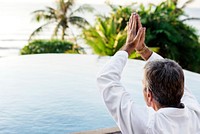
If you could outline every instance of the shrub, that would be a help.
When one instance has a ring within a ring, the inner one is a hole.
[[[84,52],[83,48],[82,48],[77,45],[72,44],[71,42],[60,40],[34,40],[30,42],[29,41],[28,45],[27,45],[21,49],[20,53],[22,54],[20,55],[33,54],[50,53],[84,53]]]

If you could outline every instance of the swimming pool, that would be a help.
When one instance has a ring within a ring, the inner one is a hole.
[[[75,132],[115,126],[114,122],[108,113],[104,105],[97,89],[95,80],[96,74],[109,58],[110,57],[98,58],[97,56],[85,55],[57,54],[48,54],[44,55],[33,55],[4,58],[0,58],[0,133],[7,134],[24,134],[28,133],[39,134],[59,134]],[[132,95],[138,104],[140,105],[144,104],[141,89],[142,91],[142,86],[141,82],[142,78],[142,68],[144,65],[144,61],[134,60],[129,60],[122,77],[122,82],[127,89]],[[200,75],[185,70],[187,85],[200,101]]]

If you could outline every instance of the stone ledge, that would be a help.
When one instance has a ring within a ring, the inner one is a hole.
[[[118,127],[113,127],[115,128],[107,128],[94,130],[81,132],[73,133],[74,134],[121,134],[121,133]]]

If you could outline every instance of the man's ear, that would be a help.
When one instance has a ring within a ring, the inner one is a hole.
[[[151,91],[147,90],[147,104],[150,108],[152,106],[153,96]]]

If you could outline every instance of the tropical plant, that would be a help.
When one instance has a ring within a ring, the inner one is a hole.
[[[35,20],[39,22],[43,20],[47,22],[46,23],[36,29],[30,36],[29,40],[31,40],[36,34],[40,32],[46,27],[50,25],[53,25],[54,27],[54,31],[52,37],[57,37],[60,32],[61,35],[61,39],[63,40],[65,39],[66,31],[69,27],[69,24],[75,25],[79,27],[79,28],[83,28],[84,26],[88,24],[88,22],[83,18],[77,15],[77,13],[87,11],[93,11],[93,8],[88,5],[85,4],[81,6],[74,10],[74,0],[57,0],[56,3],[56,8],[52,7],[46,7],[46,9],[37,10],[33,12]]]
[[[130,6],[122,7],[124,6],[119,6],[117,7],[112,5],[108,3],[108,4],[112,9],[112,10],[109,16],[98,15],[96,19],[96,23],[95,26],[91,26],[88,28],[83,30],[83,37],[85,40],[86,44],[88,44],[92,49],[94,53],[103,56],[107,55],[111,56],[113,55],[125,44],[127,35],[127,31],[126,29],[127,23],[132,12],[132,5]],[[139,55],[135,53],[134,53],[129,57],[132,58],[139,58]],[[152,49],[156,51],[157,51],[157,48],[150,48]]]
[[[24,46],[21,50],[20,52],[22,55],[33,54],[50,53],[74,53],[78,54],[81,53],[85,53],[83,49],[84,48],[82,48],[78,46],[73,44],[73,43],[61,40],[36,40],[29,42],[28,45]]]
[[[91,27],[88,29],[83,30],[83,32],[84,38],[87,44],[90,45],[94,52],[95,53],[102,56],[108,55],[110,56],[117,52],[124,44],[126,40],[126,33],[125,31],[121,31],[118,26],[117,28],[118,22],[117,21],[114,17],[110,19],[102,18],[97,18],[97,23],[95,27]]]
[[[118,26],[120,30],[124,30],[126,28],[127,24],[127,23],[129,20],[130,16],[133,12],[133,11],[132,7],[137,3],[130,4],[132,5],[124,6],[125,7],[121,6],[115,6],[109,3],[107,3],[108,5],[111,9],[110,17],[111,16],[117,19],[115,20],[118,20],[118,24],[117,28]]]
[[[146,39],[146,44],[151,47],[159,47],[159,54],[160,54],[164,57],[172,59],[177,61],[183,68],[194,71],[199,72],[200,72],[200,55],[199,51],[200,47],[200,43],[198,37],[197,31],[191,26],[188,25],[184,22],[187,20],[200,19],[198,18],[190,18],[185,14],[184,9],[187,5],[189,3],[193,1],[191,0],[188,1],[180,7],[178,7],[178,0],[166,0],[160,4],[156,6],[156,5],[151,4],[146,8],[142,5],[140,5],[140,10],[137,12],[140,14],[142,23],[146,28],[147,26]],[[186,17],[183,19],[181,18]]]
[[[110,41],[112,37],[116,37],[117,33],[108,36],[105,32],[105,27],[109,27],[113,23],[108,23],[112,21],[111,20],[115,22],[116,31],[120,33],[124,33],[123,36],[126,37],[126,31],[125,27],[132,12],[137,11],[141,18],[142,25],[147,28],[146,34],[146,38],[145,42],[150,48],[154,48],[159,54],[166,58],[169,58],[177,61],[183,68],[194,71],[200,72],[200,43],[198,37],[197,31],[193,27],[186,24],[185,21],[194,20],[194,19],[199,20],[199,18],[191,18],[185,14],[184,9],[188,3],[193,2],[190,0],[185,3],[180,7],[178,7],[178,0],[166,0],[158,5],[150,4],[146,7],[142,4],[138,7],[135,3],[132,5],[123,7],[121,6],[108,5],[111,7],[112,11],[109,16],[98,19],[96,25],[82,31],[85,38],[84,38],[87,44],[90,45],[94,52],[95,53],[101,55],[113,55],[117,51],[115,47],[109,47],[110,49],[113,53],[107,53],[107,49],[104,49],[108,47],[108,41],[110,46],[114,46],[114,43]],[[135,53],[131,58],[139,58]],[[126,42],[122,42],[117,48],[118,49]],[[103,21],[106,25],[101,26],[102,22]],[[111,29],[107,28],[107,32]],[[90,34],[95,32],[97,34]],[[104,28],[98,28],[102,26]],[[105,41],[101,41],[103,38]],[[98,43],[101,42],[101,45]]]

